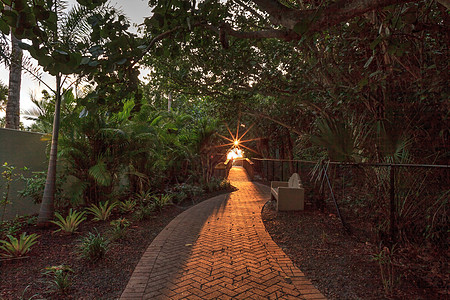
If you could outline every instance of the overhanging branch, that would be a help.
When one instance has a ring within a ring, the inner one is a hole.
[[[392,5],[413,2],[417,2],[417,0],[341,0],[321,9],[317,9],[301,10],[289,8],[283,5],[278,0],[253,0],[261,9],[270,15],[270,21],[275,25],[280,25],[289,30],[294,30],[297,24],[303,24],[308,25],[307,30],[311,32],[323,30],[361,15],[365,13]]]

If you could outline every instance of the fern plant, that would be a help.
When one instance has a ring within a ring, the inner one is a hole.
[[[60,230],[70,233],[74,233],[77,229],[80,224],[87,218],[84,216],[85,212],[78,212],[75,210],[70,209],[69,212],[65,219],[62,215],[57,212],[56,211],[55,215],[58,220],[54,221],[50,221],[60,227],[59,229],[54,232],[62,231]]]
[[[40,236],[36,234],[27,235],[24,231],[18,239],[8,234],[9,242],[4,240],[0,240],[0,245],[1,243],[0,249],[4,251],[4,253],[0,253],[0,256],[7,257],[20,257],[24,255],[31,250],[32,246],[37,243],[37,240]]]
[[[93,220],[98,221],[104,221],[108,219],[111,214],[113,209],[117,206],[118,203],[116,202],[109,204],[109,200],[105,202],[100,202],[98,206],[94,204],[87,208],[88,212],[94,216]]]

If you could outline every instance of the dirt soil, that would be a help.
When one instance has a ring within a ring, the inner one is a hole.
[[[325,213],[315,210],[307,210],[300,212],[281,212],[277,213],[273,203],[269,202],[263,207],[262,218],[267,229],[273,239],[291,259],[294,263],[328,299],[413,299],[417,300],[448,299],[448,293],[443,290],[438,291],[427,288],[419,288],[414,280],[410,280],[398,271],[395,278],[400,278],[400,283],[389,297],[385,294],[381,278],[379,265],[373,258],[376,247],[368,242],[358,241],[353,237],[345,233],[338,218],[333,213]]]
[[[18,236],[21,232],[34,233],[40,235],[39,241],[24,258],[7,260],[0,257],[0,300],[13,299],[71,299],[118,299],[125,288],[135,267],[146,249],[163,228],[174,218],[193,204],[190,200],[183,204],[164,207],[161,213],[154,213],[149,219],[140,221],[133,221],[133,215],[114,214],[107,221],[93,222],[90,216],[87,221],[82,222],[76,234],[68,234],[59,232],[54,233],[57,227],[42,229],[38,228],[34,225],[27,225],[14,236]],[[81,237],[85,237],[88,232],[99,232],[106,235],[111,226],[109,221],[124,217],[133,222],[128,228],[124,238],[113,243],[104,258],[95,263],[91,263],[81,258],[75,251]],[[50,291],[47,277],[41,273],[47,266],[67,265],[74,271],[71,288],[67,294],[63,295]],[[233,190],[216,192],[205,195],[195,201],[196,203],[225,192],[229,192]]]
[[[36,228],[36,226],[31,226],[23,229],[28,233],[36,233],[40,235],[39,243],[34,246],[26,258],[15,260],[6,260],[0,261],[0,299],[17,299],[21,297],[28,299],[34,295],[39,299],[43,298],[50,299],[111,299],[118,298],[125,287],[135,267],[144,251],[161,230],[177,215],[181,212],[181,208],[171,206],[165,208],[160,215],[156,215],[147,220],[132,223],[128,230],[125,238],[114,243],[107,253],[105,258],[95,263],[90,263],[82,259],[76,254],[75,250],[80,238],[96,228],[100,233],[104,233],[110,228],[109,221],[98,222],[88,221],[83,222],[76,234],[53,233],[53,230]],[[42,270],[47,267],[60,265],[62,264],[69,266],[73,269],[75,275],[72,279],[72,287],[68,295],[60,295],[48,292],[48,286],[45,282],[46,276],[42,275]]]

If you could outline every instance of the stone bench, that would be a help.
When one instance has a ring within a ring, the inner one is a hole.
[[[304,189],[301,182],[299,175],[296,173],[294,173],[287,182],[281,181],[271,181],[271,200],[277,199],[277,211],[293,211],[304,210]]]

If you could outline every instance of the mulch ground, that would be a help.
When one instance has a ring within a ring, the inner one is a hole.
[[[90,263],[80,258],[75,250],[80,238],[96,228],[100,233],[104,233],[110,228],[109,221],[99,222],[87,221],[82,224],[76,234],[53,233],[53,230],[37,228],[33,225],[23,229],[28,233],[36,233],[40,235],[39,244],[33,246],[27,257],[22,259],[0,261],[0,299],[17,299],[21,297],[28,299],[34,295],[39,299],[43,297],[49,299],[111,299],[118,298],[125,287],[132,273],[142,254],[151,242],[164,227],[177,215],[181,212],[181,208],[171,206],[165,208],[162,213],[154,216],[147,220],[135,222],[128,228],[126,236],[121,240],[114,242],[107,253],[105,258],[95,263]],[[69,266],[75,271],[70,292],[66,296],[48,292],[49,285],[45,282],[47,278],[42,273],[44,268],[61,264]]]
[[[132,214],[126,215],[113,215],[106,221],[95,222],[90,219],[82,223],[76,234],[54,233],[57,227],[46,229],[40,229],[33,225],[25,226],[16,236],[23,232],[40,234],[39,243],[35,245],[25,258],[10,260],[0,259],[0,299],[46,299],[118,299],[125,288],[135,267],[139,261],[143,253],[158,234],[174,218],[192,205],[191,201],[178,206],[165,206],[161,212],[156,212],[146,220],[134,221]],[[97,262],[91,263],[81,258],[76,251],[76,246],[79,242],[81,237],[85,236],[89,232],[98,232],[106,235],[111,226],[110,221],[123,216],[132,222],[128,228],[123,239],[115,241],[110,247],[105,257]],[[45,267],[65,265],[70,267],[74,272],[70,291],[64,295],[49,291],[48,277],[42,274]],[[231,190],[207,194],[196,200],[196,203],[225,192],[231,192]]]
[[[401,280],[394,291],[389,297],[385,294],[381,278],[379,265],[373,258],[377,246],[366,242],[358,241],[353,237],[345,233],[338,218],[333,213],[325,213],[315,210],[307,210],[300,212],[276,212],[273,203],[268,202],[263,209],[262,218],[267,229],[273,239],[321,292],[329,299],[430,299],[448,299],[449,294],[444,285],[440,290],[433,289],[429,287],[420,287],[413,276],[406,276],[409,267],[407,262],[403,263],[404,270],[397,269],[396,276]]]

